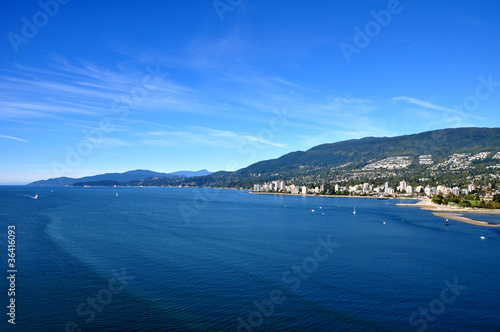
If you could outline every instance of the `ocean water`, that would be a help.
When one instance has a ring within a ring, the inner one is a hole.
[[[373,331],[499,331],[500,325],[500,230],[451,221],[447,228],[443,219],[416,208],[394,206],[400,201],[353,198],[306,197],[273,195],[256,195],[243,191],[187,188],[80,188],[5,186],[0,188],[0,278],[1,331]],[[16,226],[16,325],[8,324],[7,235],[8,224]],[[487,221],[499,223],[498,217],[489,215]]]

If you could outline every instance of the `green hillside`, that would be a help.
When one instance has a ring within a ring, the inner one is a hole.
[[[478,153],[484,151],[500,151],[500,128],[457,128],[432,131],[417,134],[393,137],[385,137],[379,138],[371,137],[355,140],[350,140],[329,144],[323,144],[312,148],[304,152],[300,151],[287,154],[279,158],[256,163],[237,172],[243,173],[248,172],[265,174],[271,172],[300,172],[300,166],[307,167],[337,167],[348,163],[352,163],[349,168],[361,168],[371,161],[399,155],[417,158],[421,155],[432,155],[434,160],[438,162],[455,153]]]
[[[250,189],[253,184],[266,181],[281,180],[298,184],[331,183],[339,182],[352,183],[365,181],[382,182],[387,180],[396,181],[403,179],[414,182],[420,178],[429,178],[436,182],[462,183],[470,182],[471,177],[479,178],[487,174],[499,174],[499,168],[493,168],[500,163],[500,159],[493,159],[494,155],[500,151],[500,128],[454,128],[394,137],[371,137],[328,144],[322,144],[305,151],[292,152],[275,159],[258,162],[235,172],[218,172],[205,176],[186,178],[179,177],[171,178],[152,178],[128,182],[124,185],[163,186],[245,187]],[[391,158],[404,159],[407,164],[403,167],[367,168],[371,163],[388,164]],[[425,155],[427,159],[432,160],[431,164],[422,164],[419,159]],[[453,159],[454,154],[464,154]],[[473,157],[482,152],[489,152],[479,156]]]

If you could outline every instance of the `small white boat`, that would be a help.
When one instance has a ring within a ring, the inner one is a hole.
[[[385,225],[386,223],[384,220],[383,224]]]
[[[35,194],[36,195],[32,198],[37,199],[38,199],[38,194]]]
[[[483,240],[487,238],[483,236],[481,236],[481,240],[482,238]]]
[[[116,197],[118,197],[118,193],[116,193]]]
[[[316,211],[313,209],[310,211],[314,213]]]
[[[356,211],[354,206],[354,209],[353,214],[356,214]]]

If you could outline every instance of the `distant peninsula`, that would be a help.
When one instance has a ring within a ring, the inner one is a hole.
[[[68,186],[83,182],[88,183],[98,184],[102,186],[111,186],[120,183],[149,178],[187,178],[195,176],[205,176],[212,173],[204,169],[197,171],[180,171],[169,173],[163,173],[146,170],[134,170],[121,173],[108,173],[78,178],[60,177],[37,181],[27,184],[34,186]]]

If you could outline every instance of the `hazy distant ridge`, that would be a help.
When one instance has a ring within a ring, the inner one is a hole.
[[[28,185],[47,186],[71,185],[76,183],[83,182],[110,181],[125,182],[150,178],[186,177],[201,176],[212,174],[205,169],[197,171],[180,171],[169,173],[164,173],[147,170],[134,170],[122,173],[108,173],[78,178],[60,177],[37,181],[28,184]]]

